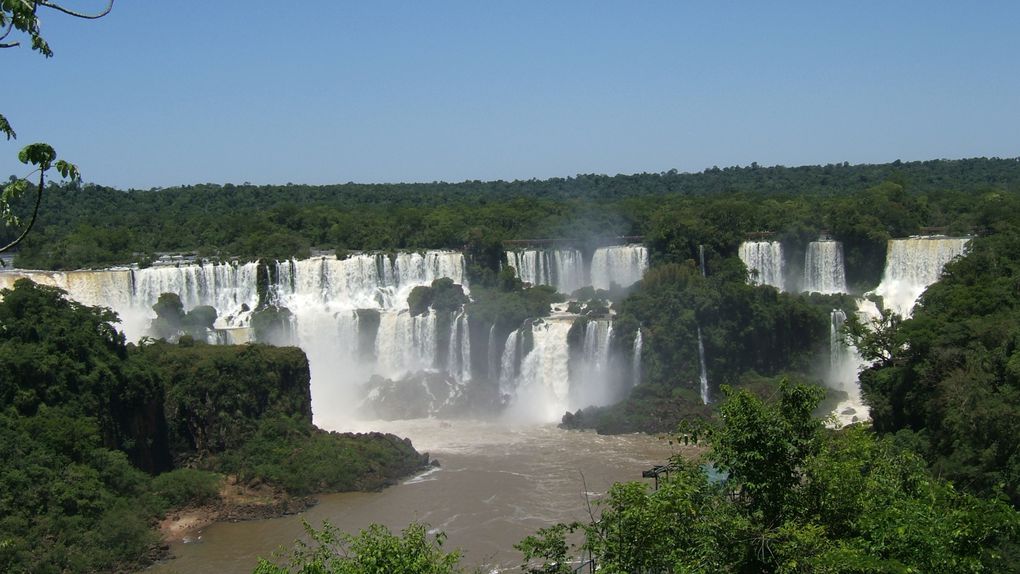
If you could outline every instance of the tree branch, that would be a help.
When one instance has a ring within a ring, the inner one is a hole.
[[[105,9],[99,13],[93,14],[82,13],[71,10],[60,5],[46,0],[38,0],[37,5],[49,8],[77,18],[88,19],[97,19],[107,15],[113,9],[114,0],[109,0]]]
[[[13,17],[6,27],[6,31],[0,36],[0,42],[4,39],[12,32],[14,24]],[[10,44],[12,45],[4,44],[0,44],[0,47],[10,47],[18,44]]]
[[[37,188],[37,197],[31,218],[23,232],[15,240],[0,248],[0,253],[5,252],[17,245],[25,238],[32,228],[37,217],[38,211],[41,203],[41,199],[43,191],[45,171],[40,170],[39,184]]]

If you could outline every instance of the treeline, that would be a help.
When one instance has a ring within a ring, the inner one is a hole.
[[[349,435],[323,432],[312,425],[307,358],[299,349],[262,346],[216,347],[198,344],[183,336],[179,345],[148,341],[137,347],[112,327],[114,313],[68,301],[60,290],[22,280],[0,293],[0,491],[0,570],[7,572],[93,572],[135,567],[159,554],[154,526],[156,519],[175,507],[218,501],[225,473],[244,483],[259,481],[293,494],[378,488],[425,465],[427,456],[418,455],[409,442],[387,434]]]
[[[193,252],[205,257],[280,258],[306,255],[312,248],[331,251],[459,248],[474,243],[518,239],[569,238],[583,243],[620,235],[645,235],[655,257],[691,257],[691,245],[703,244],[720,251],[730,251],[750,232],[774,232],[781,238],[814,236],[825,229],[847,244],[848,266],[862,274],[850,282],[871,279],[874,250],[888,237],[916,233],[923,227],[945,227],[956,234],[983,227],[976,200],[986,193],[1020,190],[1020,163],[1015,159],[972,159],[866,165],[831,164],[826,166],[712,169],[694,174],[672,172],[613,176],[585,175],[563,179],[453,183],[304,186],[199,185],[143,191],[122,191],[90,184],[79,188],[52,186],[47,190],[37,228],[22,246],[18,263],[22,267],[65,269],[135,262],[162,252]]]

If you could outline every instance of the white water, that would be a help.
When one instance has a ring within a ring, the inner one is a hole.
[[[590,284],[584,272],[584,261],[581,252],[576,249],[545,249],[541,250],[530,249],[518,251],[507,251],[507,259],[508,265],[516,270],[519,278],[523,281],[535,285],[547,285],[555,287],[559,293],[570,294],[580,288]]]
[[[593,255],[591,265],[591,285],[597,289],[609,290],[612,284],[627,287],[640,280],[650,264],[647,248],[638,244],[627,245],[603,247],[596,250]]]
[[[514,386],[514,398],[504,415],[509,419],[519,423],[544,423],[558,421],[570,407],[570,391],[568,335],[572,321],[546,319],[535,323],[531,328],[534,346],[521,361],[520,371]]]
[[[632,370],[632,385],[636,386],[641,383],[642,375],[642,367],[641,363],[643,342],[641,329],[639,327],[635,336],[633,347]]]
[[[277,340],[301,346],[309,358],[316,416],[335,409],[349,414],[362,385],[373,373],[394,379],[412,371],[437,368],[437,318],[434,312],[412,318],[407,309],[407,297],[413,288],[445,276],[462,285],[465,281],[464,259],[461,253],[446,251],[384,255],[357,254],[343,260],[324,257],[279,262],[276,266],[277,280],[268,287],[272,301],[291,310],[293,323]],[[148,324],[155,315],[151,308],[162,292],[178,293],[186,310],[202,305],[212,306],[219,312],[213,341],[246,340],[250,311],[258,306],[256,263],[224,263],[59,273],[54,272],[12,271],[0,273],[0,287],[11,286],[16,278],[25,277],[67,290],[71,298],[86,304],[110,307],[122,317],[122,328],[130,341],[148,334]],[[451,345],[456,350],[449,355],[457,369],[450,372],[460,383],[470,379],[470,343],[466,317],[461,314],[451,325]],[[378,332],[370,349],[364,349],[357,309],[372,309],[379,313]]]
[[[846,313],[839,309],[833,309],[830,314],[830,363],[826,382],[829,387],[845,393],[846,397],[840,400],[833,412],[841,426],[869,418],[868,407],[863,403],[858,380],[859,372],[866,364],[854,348],[844,342],[841,330],[847,319]],[[859,316],[863,321],[868,319]]]
[[[875,293],[883,297],[884,306],[905,317],[909,316],[916,301],[927,287],[938,280],[946,263],[965,253],[969,238],[924,237],[889,240],[885,271],[882,280]]]
[[[805,258],[803,291],[826,294],[838,294],[847,292],[842,242],[826,240],[810,242],[807,247]]]
[[[741,244],[739,248],[739,256],[747,268],[750,274],[750,283],[758,285],[769,285],[775,287],[781,291],[785,289],[783,250],[780,241],[748,241]]]
[[[613,334],[613,326],[611,320],[592,320],[587,323],[582,344],[583,360],[579,366],[580,372],[571,374],[571,408],[581,408],[592,405],[601,406],[611,404],[619,398],[612,384],[612,372],[610,368],[610,345]]]
[[[505,399],[513,396],[516,384],[516,379],[518,374],[517,367],[517,362],[520,351],[520,334],[519,330],[515,330],[508,335],[504,347],[500,364],[499,379],[499,386],[500,396]]]
[[[700,326],[697,327],[700,374],[699,372],[700,397],[704,404],[710,404],[711,399],[704,348]]]

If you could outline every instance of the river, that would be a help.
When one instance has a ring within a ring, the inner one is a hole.
[[[460,548],[464,554],[462,565],[481,568],[485,572],[514,571],[520,563],[520,554],[511,546],[539,528],[561,521],[584,520],[588,515],[588,502],[603,496],[614,481],[641,480],[641,471],[665,461],[678,448],[665,440],[645,435],[602,436],[589,432],[559,430],[553,425],[517,426],[495,422],[422,420],[388,422],[382,421],[336,424],[319,421],[327,429],[360,431],[377,430],[411,438],[418,451],[429,451],[441,466],[379,492],[320,495],[319,504],[301,515],[236,523],[219,523],[206,528],[196,542],[176,544],[170,549],[175,558],[146,570],[151,573],[239,574],[252,572],[259,556],[268,556],[280,546],[289,546],[303,534],[303,520],[317,527],[326,519],[346,531],[355,532],[375,522],[397,531],[411,521],[423,521],[448,534],[447,548]]]

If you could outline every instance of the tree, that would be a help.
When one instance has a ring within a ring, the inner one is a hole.
[[[22,233],[12,241],[0,247],[0,253],[7,251],[20,243],[30,232],[37,217],[45,184],[45,174],[52,168],[56,168],[62,177],[75,181],[81,180],[78,167],[64,160],[58,160],[54,148],[45,143],[34,143],[23,148],[18,155],[20,162],[36,167],[31,173],[4,186],[0,192],[0,220],[12,227],[23,227]],[[0,50],[20,46],[20,41],[7,41],[8,37],[15,32],[27,35],[31,42],[31,49],[48,58],[54,54],[42,34],[38,13],[40,8],[52,10],[77,18],[86,19],[98,19],[112,11],[114,0],[109,0],[103,10],[92,14],[77,11],[47,0],[13,0],[0,2]],[[11,210],[11,202],[29,189],[29,178],[37,173],[39,178],[36,187],[36,201],[28,222],[24,224]],[[0,113],[0,131],[8,140],[16,139],[16,133],[8,119]]]
[[[254,574],[454,574],[463,571],[458,565],[460,557],[459,551],[445,552],[442,547],[445,541],[445,534],[430,535],[427,525],[420,523],[412,523],[397,536],[385,527],[376,523],[356,536],[340,531],[327,521],[320,531],[305,523],[306,532],[312,540],[312,545],[300,541],[290,553],[285,567],[261,558]]]
[[[1016,572],[1020,553],[1020,515],[1001,500],[985,500],[957,491],[953,485],[931,475],[921,459],[859,425],[833,432],[811,416],[822,394],[815,388],[783,383],[778,396],[765,402],[744,391],[730,392],[720,408],[722,423],[717,427],[686,433],[687,439],[704,438],[709,449],[703,461],[695,462],[678,457],[670,462],[670,474],[654,492],[643,483],[615,484],[589,522],[546,528],[518,545],[528,560],[525,571],[544,574],[565,572],[561,565],[580,553],[589,556],[598,572],[725,572],[854,574],[868,572]],[[579,530],[585,535],[581,545],[568,545],[566,534]]]

